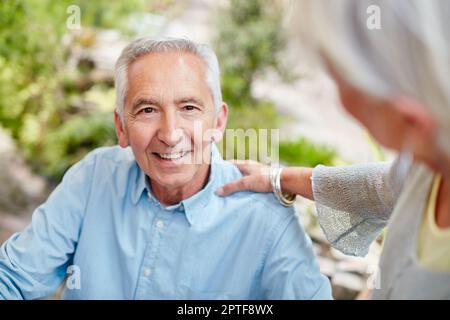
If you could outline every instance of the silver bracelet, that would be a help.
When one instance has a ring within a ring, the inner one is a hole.
[[[281,174],[283,170],[283,168],[277,167],[272,167],[270,173],[270,179],[272,187],[273,192],[276,197],[281,204],[286,207],[291,206],[294,204],[296,198],[296,194],[283,194],[281,190]]]

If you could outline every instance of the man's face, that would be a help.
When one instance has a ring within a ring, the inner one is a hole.
[[[123,127],[116,113],[116,129],[121,147],[131,146],[137,162],[142,170],[151,178],[153,182],[164,188],[173,189],[185,187],[207,171],[210,154],[211,140],[204,132],[216,129],[222,134],[225,127],[227,115],[227,105],[222,105],[221,110],[216,114],[211,92],[206,82],[206,67],[202,60],[195,55],[187,53],[175,52],[171,53],[152,53],[140,57],[129,66],[128,73],[128,92],[125,100],[124,121]]]

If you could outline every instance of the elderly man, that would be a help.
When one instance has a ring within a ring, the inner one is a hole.
[[[62,298],[71,299],[298,299],[331,298],[329,279],[320,274],[310,240],[299,225],[292,209],[281,207],[272,194],[240,193],[228,198],[220,198],[213,193],[220,186],[241,176],[237,168],[223,160],[213,142],[218,140],[225,129],[228,109],[221,99],[218,65],[216,55],[207,47],[182,39],[156,40],[144,38],[133,42],[124,49],[116,65],[117,108],[115,122],[120,147],[101,148],[92,152],[67,172],[62,182],[43,205],[34,212],[32,222],[23,232],[14,235],[2,245],[0,252],[0,297],[8,299],[45,297],[53,293],[68,275]]]

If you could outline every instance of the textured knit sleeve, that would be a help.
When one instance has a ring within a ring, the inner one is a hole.
[[[313,170],[312,181],[314,198],[320,225],[331,245],[342,252],[349,255],[363,256],[367,254],[369,246],[376,238],[387,222],[393,210],[407,173],[399,157],[396,161],[347,166],[343,167],[328,167],[320,165]]]

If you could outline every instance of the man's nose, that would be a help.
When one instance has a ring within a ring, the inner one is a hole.
[[[178,124],[177,118],[175,114],[166,114],[161,120],[161,124],[157,135],[158,139],[168,146],[170,147],[175,146],[181,141],[182,137],[182,131]]]

